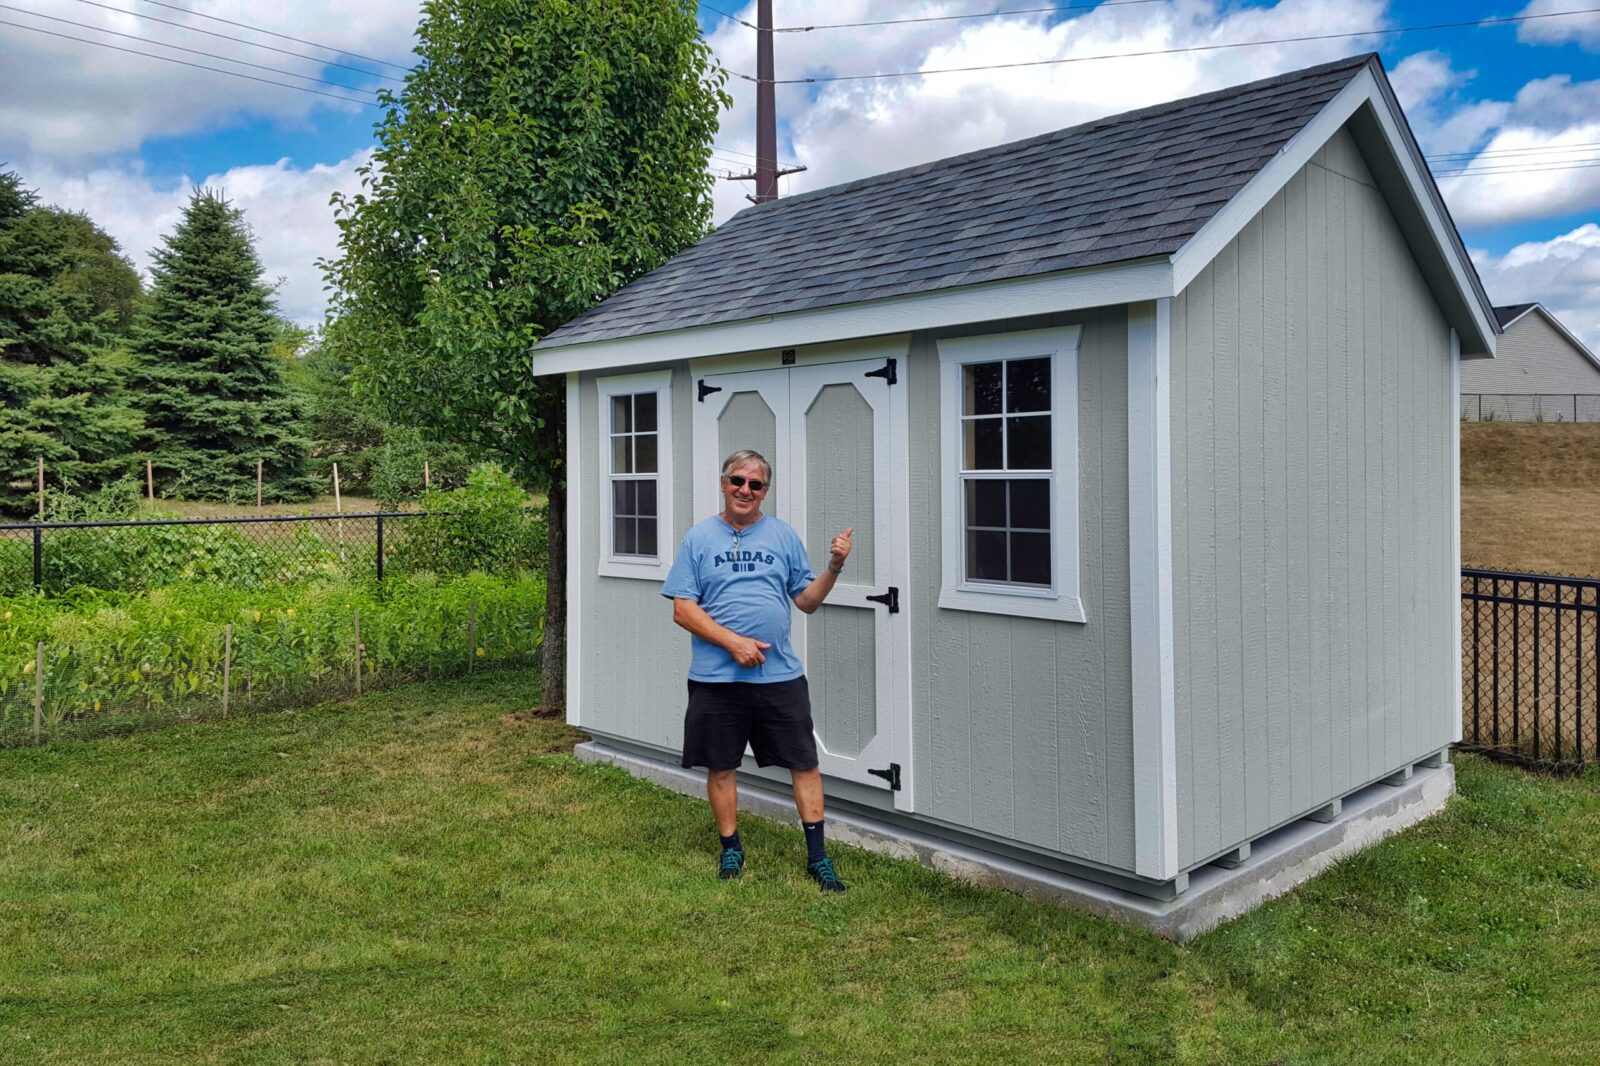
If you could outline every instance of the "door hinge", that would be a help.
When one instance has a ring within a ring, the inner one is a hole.
[[[875,769],[869,768],[867,772],[871,775],[882,778],[888,782],[891,791],[900,791],[902,787],[901,780],[901,768],[899,763],[892,763],[885,769]]]
[[[882,377],[890,387],[897,383],[897,359],[888,357],[884,367],[864,374],[868,377]]]
[[[698,380],[698,393],[697,402],[704,402],[707,395],[718,392],[723,391],[721,387],[707,385],[704,379]]]
[[[891,585],[884,595],[870,595],[865,598],[869,601],[886,605],[890,614],[899,613],[898,588]]]

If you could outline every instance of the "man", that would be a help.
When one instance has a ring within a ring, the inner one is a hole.
[[[691,633],[692,653],[682,766],[707,768],[707,791],[722,844],[718,877],[739,878],[745,862],[737,827],[736,773],[748,743],[760,766],[778,765],[790,769],[795,801],[808,844],[806,873],[826,892],[845,892],[823,843],[824,799],[806,677],[789,644],[790,602],[807,614],[814,613],[831,591],[851,551],[853,526],[833,538],[826,573],[815,575],[796,530],[760,509],[773,481],[770,463],[757,452],[744,450],[729,455],[721,467],[722,512],[695,525],[685,536],[661,593],[674,601],[673,621]]]

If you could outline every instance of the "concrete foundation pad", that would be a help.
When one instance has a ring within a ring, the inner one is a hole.
[[[1248,857],[1232,868],[1205,865],[1189,872],[1187,889],[1172,900],[1161,901],[1029,864],[853,812],[828,811],[829,838],[894,857],[912,859],[954,878],[1013,892],[1147,930],[1168,939],[1183,942],[1287,892],[1340,860],[1441,810],[1455,790],[1454,768],[1448,762],[1437,768],[1418,767],[1410,779],[1399,785],[1375,784],[1344,797],[1340,814],[1329,822],[1297,821],[1250,842]],[[704,796],[704,774],[593,741],[576,746],[575,755],[581,761],[614,765],[645,779],[690,796]],[[786,794],[740,782],[740,808],[750,814],[791,822],[797,820],[792,801]]]

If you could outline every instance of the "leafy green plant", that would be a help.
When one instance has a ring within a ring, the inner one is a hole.
[[[398,568],[411,572],[430,570],[443,574],[460,574],[476,571],[504,573],[543,571],[547,552],[547,530],[543,513],[536,508],[536,501],[499,466],[485,463],[473,468],[462,489],[429,492],[422,499],[423,518],[407,519],[392,556]]]

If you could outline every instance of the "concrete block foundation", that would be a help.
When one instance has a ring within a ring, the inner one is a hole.
[[[828,811],[829,838],[893,857],[911,859],[954,878],[1009,891],[1143,929],[1182,943],[1296,887],[1340,860],[1441,810],[1455,790],[1454,767],[1445,761],[1439,766],[1418,765],[1407,780],[1374,784],[1346,796],[1330,821],[1302,819],[1249,842],[1236,866],[1206,865],[1187,872],[1187,888],[1171,900],[1158,900],[991,853],[851,811]],[[704,776],[671,763],[592,741],[576,746],[575,755],[580,761],[614,765],[644,779],[693,797],[704,797]],[[797,821],[789,795],[740,781],[740,809],[748,813],[787,822]]]

